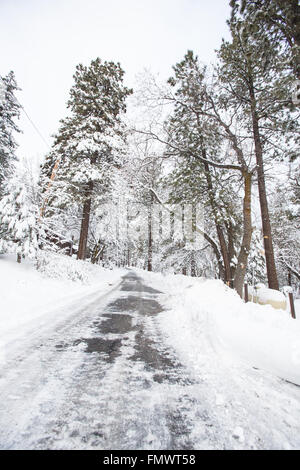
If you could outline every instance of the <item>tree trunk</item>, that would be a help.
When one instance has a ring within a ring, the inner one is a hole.
[[[294,67],[295,73],[297,80],[300,80],[300,25],[299,27],[300,21],[300,8],[298,0],[292,0],[291,5],[291,29],[294,33],[293,37],[294,41],[294,46],[292,50],[294,61]]]
[[[153,248],[152,229],[152,210],[153,196],[151,192],[151,198],[150,203],[148,209],[148,256],[147,267],[148,271],[152,271],[152,262]]]
[[[244,181],[244,190],[243,213],[243,235],[242,242],[240,250],[238,257],[238,261],[235,274],[234,281],[234,288],[242,298],[243,290],[244,280],[247,268],[248,257],[250,249],[252,234],[251,207],[251,197],[252,175],[248,173],[243,173]]]
[[[195,255],[193,250],[191,253],[190,265],[190,269],[191,277],[195,277],[197,276],[196,272],[196,268]]]
[[[291,275],[293,274],[299,281],[300,279],[300,273],[295,269],[291,266],[289,265],[284,261],[282,261],[282,262],[286,268],[287,268]]]
[[[181,206],[181,227],[183,242],[182,244],[182,248],[184,248],[186,244],[185,227],[185,207],[183,203]],[[187,275],[187,268],[188,267],[184,266],[182,268],[182,273],[183,275]]]
[[[194,202],[192,205],[192,242],[194,245],[195,247],[195,237],[197,222],[197,217],[196,206]],[[196,277],[197,273],[196,272],[196,268],[195,251],[196,250],[192,249],[191,254],[190,266],[191,272],[190,270],[191,274],[192,277]]]
[[[159,236],[161,240],[163,232],[162,228],[163,222],[163,216],[161,208],[159,211]]]
[[[234,258],[235,254],[234,239],[234,232],[232,223],[229,221],[230,222],[226,223],[226,227],[228,243],[228,256],[230,261]],[[236,267],[232,265],[230,266],[231,278],[233,280],[234,280]]]
[[[40,209],[40,217],[42,218],[44,215],[47,203],[48,203],[48,199],[47,194],[51,187],[55,178],[61,159],[61,157],[60,157],[56,159],[50,178],[50,180],[45,191],[45,194],[42,206]]]
[[[175,219],[175,215],[173,211],[171,211],[170,214],[170,238],[173,242],[174,238],[174,233]]]
[[[84,203],[83,208],[83,212],[81,226],[79,245],[77,259],[84,260],[86,259],[86,253],[88,237],[89,225],[91,205],[91,193],[93,188],[93,184],[91,181],[88,185],[88,190],[86,191],[86,195],[88,196]]]
[[[253,86],[251,83],[250,90],[252,121],[257,169],[258,183],[259,197],[261,212],[264,244],[266,263],[267,273],[269,288],[279,290],[279,287],[275,262],[274,255],[270,221],[266,190],[264,170],[262,148],[257,115],[255,95]]]
[[[101,248],[101,240],[98,240],[95,245],[92,251],[91,256],[91,263],[94,264],[98,263],[98,261],[100,257],[102,250],[103,252],[104,247]]]
[[[212,181],[209,166],[206,162],[204,165],[210,203],[213,214],[216,229],[223,261],[224,269],[223,273],[224,277],[224,282],[228,282],[231,283],[231,272],[230,261],[227,247],[226,242],[222,228],[218,220],[217,208],[216,203],[214,198]],[[206,158],[206,153],[204,148],[202,151],[203,158]]]
[[[292,284],[291,271],[292,270],[288,269],[288,286],[292,286]]]

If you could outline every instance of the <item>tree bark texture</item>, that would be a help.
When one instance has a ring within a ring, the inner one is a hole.
[[[255,151],[257,167],[259,197],[261,212],[264,245],[268,282],[269,288],[279,290],[279,286],[275,262],[272,237],[266,189],[264,170],[262,149],[256,105],[255,95],[253,85],[251,85],[250,88],[251,108],[253,132],[254,137]]]
[[[86,198],[84,202],[83,209],[81,225],[79,245],[77,259],[84,260],[86,259],[87,244],[88,238],[89,226],[91,206],[92,198],[91,200],[91,195],[93,188],[93,183],[89,181],[88,186],[86,193]]]
[[[248,257],[250,249],[252,234],[251,207],[251,197],[252,175],[249,173],[243,173],[244,181],[244,190],[243,213],[243,236],[240,251],[238,256],[238,260],[234,280],[234,288],[242,298],[243,290],[244,280],[247,268]]]

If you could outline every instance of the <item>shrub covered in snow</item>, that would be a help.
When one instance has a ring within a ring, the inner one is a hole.
[[[0,239],[0,252],[16,252],[19,261],[24,257],[35,258],[38,248],[38,208],[34,205],[30,199],[25,180],[24,182],[19,176],[11,179],[7,185],[5,196],[0,200],[0,222],[1,226]]]
[[[37,265],[40,272],[47,277],[56,279],[69,280],[74,282],[78,281],[84,284],[90,284],[95,276],[99,273],[100,268],[96,265],[94,265],[87,261],[81,261],[66,255],[57,254],[50,252],[40,251],[38,257],[38,261]]]

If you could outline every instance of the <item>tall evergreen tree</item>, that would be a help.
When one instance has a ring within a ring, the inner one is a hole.
[[[271,204],[271,218],[274,222],[274,243],[275,251],[279,264],[279,274],[282,283],[292,285],[300,282],[300,199],[295,198],[295,182],[297,182],[297,177],[291,181],[291,185],[287,179],[286,184],[282,185],[282,182],[277,186]]]
[[[292,81],[281,66],[279,60],[281,52],[279,48],[272,44],[270,38],[253,34],[243,27],[243,22],[233,17],[230,23],[232,42],[223,42],[219,52],[220,63],[219,76],[225,90],[223,101],[226,106],[230,105],[235,111],[242,110],[246,128],[253,133],[254,147],[257,166],[257,174],[263,233],[269,288],[279,289],[275,261],[265,179],[265,160],[274,136],[278,139],[285,136],[288,127],[287,123],[291,124],[290,116],[288,116],[284,105],[291,103],[291,85]]]
[[[110,188],[111,168],[120,165],[125,132],[120,115],[126,111],[125,99],[133,92],[122,84],[124,72],[121,68],[119,63],[103,62],[98,58],[90,63],[89,67],[78,65],[74,76],[75,83],[71,89],[68,104],[70,111],[70,116],[61,122],[61,126],[54,143],[53,151],[49,156],[43,168],[44,182],[44,200],[46,204],[52,199],[52,203],[62,206],[75,202],[82,205],[82,215],[78,254],[78,259],[85,259],[87,246],[90,216],[93,203]],[[55,167],[55,185],[52,177]]]
[[[35,258],[38,250],[38,208],[33,202],[27,187],[25,178],[15,175],[7,182],[5,194],[2,198],[0,202],[0,251],[14,251],[17,255],[17,260],[20,264],[22,257]]]
[[[252,228],[251,223],[251,187],[253,168],[251,163],[244,153],[243,148],[245,137],[238,134],[236,130],[239,126],[238,117],[235,113],[230,118],[223,108],[223,104],[217,93],[218,89],[217,83],[212,87],[208,85],[205,79],[205,72],[192,52],[188,51],[183,61],[173,67],[175,74],[168,82],[176,89],[168,98],[174,105],[174,112],[167,124],[166,155],[176,155],[190,161],[197,160],[202,170],[206,188],[207,196],[214,222],[217,235],[217,242],[204,231],[204,238],[212,247],[217,256],[218,261],[222,257],[225,280],[236,288],[240,295],[242,294],[243,282],[247,267],[247,262],[251,241]],[[233,225],[234,212],[230,213],[229,197],[225,203],[227,207],[224,212],[219,184],[224,177],[232,178],[237,171],[242,178],[244,187],[243,206],[243,225],[241,241],[238,245],[238,256],[236,257],[234,247]],[[232,151],[228,151],[224,142],[229,143]],[[231,260],[238,258],[235,269]],[[191,165],[191,178],[193,178],[193,165]]]
[[[18,89],[14,74],[11,70],[8,75],[3,77],[0,74],[0,198],[3,192],[3,183],[7,177],[11,174],[13,163],[16,158],[15,151],[16,153],[17,144],[13,133],[20,132],[20,131],[15,121],[19,118],[20,112],[20,106],[15,96],[15,93]]]
[[[282,55],[283,63],[293,70],[295,77],[300,81],[300,6],[298,0],[231,0],[230,4],[232,8],[231,15],[231,20],[235,20],[242,17],[243,23],[243,28],[252,34],[256,34],[260,36],[267,36],[271,41],[272,46],[280,46],[284,51],[284,55]],[[268,50],[266,47],[264,55],[268,56]]]

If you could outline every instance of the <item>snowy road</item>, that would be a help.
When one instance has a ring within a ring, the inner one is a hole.
[[[159,292],[147,286],[132,272],[124,277],[118,289],[111,293],[108,299],[95,300],[75,315],[69,317],[52,331],[35,329],[31,336],[22,341],[22,349],[15,345],[2,369],[0,387],[1,394],[0,415],[0,447],[7,449],[49,449],[98,448],[114,449],[165,448],[191,448],[189,421],[185,417],[185,408],[194,406],[185,386],[192,384],[190,378],[171,352],[165,349],[156,325],[155,315],[162,310],[156,298]]]
[[[271,396],[282,409],[276,423],[277,428],[268,436],[268,426],[274,424],[272,408],[262,395],[262,403],[253,407],[253,396],[269,392],[262,384],[265,379],[256,371],[236,382],[230,375],[218,374],[220,363],[218,356],[203,358],[203,375],[196,379],[179,361],[175,353],[165,340],[157,320],[164,294],[146,284],[131,270],[110,293],[103,297],[90,296],[74,308],[74,313],[66,316],[53,326],[37,324],[27,336],[10,346],[8,356],[1,369],[0,388],[0,448],[5,449],[130,449],[273,448],[277,443],[298,445],[298,413],[291,417],[284,406],[297,406],[298,388],[287,383],[288,395],[284,396],[278,392],[278,378],[272,379],[277,389]],[[242,405],[242,386],[249,387],[245,392],[248,403]],[[221,387],[231,395],[225,403]],[[213,355],[213,349],[208,345],[205,352]]]

